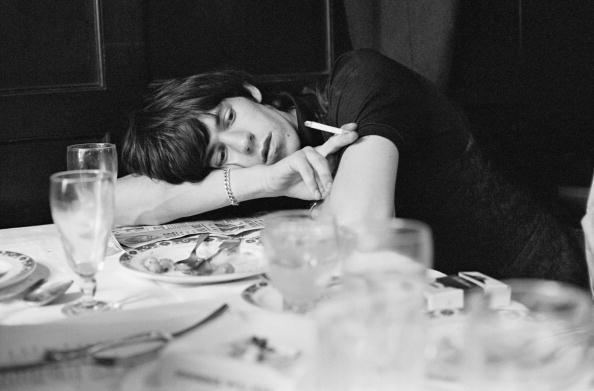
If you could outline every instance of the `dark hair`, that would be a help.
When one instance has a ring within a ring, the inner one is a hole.
[[[142,103],[141,108],[131,113],[128,128],[124,138],[122,153],[122,160],[126,170],[130,173],[139,174],[177,184],[186,181],[196,182],[202,180],[211,170],[207,160],[206,151],[209,141],[209,135],[206,127],[200,117],[217,106],[225,99],[233,97],[243,97],[254,99],[245,84],[255,85],[252,76],[244,72],[232,70],[224,71],[200,74],[178,79],[173,79],[150,84]],[[278,97],[272,98],[264,94],[263,103],[271,104],[282,110],[288,109],[286,100],[279,101]]]

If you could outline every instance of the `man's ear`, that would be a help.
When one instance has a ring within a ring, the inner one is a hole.
[[[245,82],[244,86],[250,93],[253,97],[258,103],[261,103],[262,99],[262,94],[260,90],[256,87],[253,85],[246,83]]]

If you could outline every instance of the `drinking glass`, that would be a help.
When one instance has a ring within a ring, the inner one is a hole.
[[[111,172],[96,170],[76,170],[54,173],[50,178],[50,204],[52,217],[60,235],[68,264],[74,272],[78,274],[81,279],[81,290],[84,296],[78,302],[65,306],[62,311],[69,316],[108,310],[112,308],[110,304],[103,301],[99,301],[94,298],[97,286],[95,276],[103,266],[107,242],[111,229],[114,213],[114,178]]]
[[[511,287],[512,301],[518,310],[500,310],[489,308],[488,299],[476,295],[470,299],[464,345],[464,368],[461,380],[472,390],[544,391],[588,389],[591,367],[588,357],[591,346],[592,328],[592,299],[586,292],[574,287],[555,281],[528,279],[505,281]]]
[[[418,302],[408,300],[408,296],[393,292],[368,291],[363,294],[358,291],[343,290],[318,305],[313,311],[317,334],[315,358],[308,378],[313,384],[305,384],[308,389],[322,391],[395,390],[408,391],[420,389],[424,373],[424,350],[426,331],[424,315]]]
[[[319,305],[314,312],[318,334],[318,349],[312,377],[315,390],[417,390],[421,385],[425,370],[424,353],[426,341],[428,320],[426,315],[423,289],[426,283],[426,270],[432,263],[432,240],[430,228],[422,222],[403,219],[387,219],[379,221],[362,221],[349,227],[348,237],[349,253],[345,259],[342,272],[342,290]]]
[[[343,268],[342,282],[348,289],[379,290],[389,290],[412,289],[417,294],[422,296],[422,290],[426,281],[426,272],[433,264],[433,245],[432,234],[429,226],[420,221],[410,219],[394,218],[375,220],[365,220],[351,225],[343,236],[349,237],[345,242],[350,246]]]
[[[332,279],[338,273],[340,256],[339,252],[337,227],[334,219],[329,216],[322,216],[312,217],[310,210],[292,210],[272,213],[263,217],[264,226],[262,237],[264,252],[267,259],[267,274],[273,286],[279,290],[283,297],[283,308],[289,312],[304,313],[312,309],[317,301],[321,298]]]
[[[81,143],[67,146],[67,170],[97,169],[112,172],[114,179],[117,183],[118,165],[118,161],[116,145],[111,143]],[[121,249],[114,236],[110,234],[108,241],[108,246],[106,252],[107,255],[113,255],[121,251]]]
[[[97,169],[111,172],[114,176],[114,178],[117,178],[118,168],[118,163],[116,145],[111,143],[85,143],[81,144],[76,144],[67,146],[67,170]]]

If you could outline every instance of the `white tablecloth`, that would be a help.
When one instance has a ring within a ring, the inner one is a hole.
[[[255,278],[221,284],[193,285],[169,284],[142,278],[132,274],[119,265],[119,258],[123,252],[110,245],[104,269],[97,274],[98,287],[96,297],[104,300],[123,303],[123,310],[162,304],[185,302],[199,299],[220,302],[223,297],[235,298],[233,305],[240,305],[248,309],[254,309],[240,298],[240,293],[248,286],[255,283]],[[26,254],[50,269],[49,282],[70,279],[75,281],[67,293],[67,300],[79,295],[78,277],[68,266],[56,229],[52,224],[46,225],[6,229],[0,231],[0,250],[8,250]],[[61,303],[58,304],[24,310],[12,314],[8,317],[3,317],[0,310],[0,324],[42,323],[66,318],[61,312]]]
[[[83,340],[96,332],[105,336],[112,333],[128,335],[135,330],[165,329],[173,331],[196,321],[223,303],[228,303],[232,310],[216,321],[171,343],[158,358],[145,364],[129,368],[107,368],[89,364],[52,370],[40,370],[10,375],[0,374],[0,390],[146,390],[191,389],[228,390],[251,389],[289,390],[301,389],[299,382],[304,378],[316,343],[313,322],[307,317],[286,314],[258,307],[245,301],[240,294],[248,287],[259,282],[259,276],[239,281],[205,285],[187,285],[171,284],[145,279],[132,274],[119,265],[119,257],[123,252],[111,245],[104,269],[98,273],[98,298],[123,303],[121,311],[70,319],[61,314],[61,306],[79,296],[77,276],[68,267],[56,229],[53,224],[0,230],[0,250],[8,250],[26,254],[50,269],[49,282],[72,279],[76,282],[61,301],[44,307],[34,307],[16,310],[10,305],[0,304],[0,359],[7,348],[21,348],[24,352],[37,344],[67,338]],[[254,336],[265,338],[276,346],[299,351],[303,364],[285,370],[225,359],[220,353],[239,341],[244,341]],[[187,370],[192,372],[184,384],[159,383],[158,379],[167,379],[174,371]],[[427,390],[459,390],[459,386],[452,382],[430,381],[425,385]]]
[[[0,342],[3,348],[18,346],[25,347],[43,341],[53,340],[57,334],[60,339],[69,332],[78,333],[77,328],[89,328],[100,333],[115,329],[128,336],[137,325],[138,330],[163,329],[172,330],[193,323],[223,303],[229,304],[232,310],[214,323],[172,343],[163,354],[168,358],[191,352],[219,349],[226,344],[255,335],[269,336],[280,331],[287,333],[288,327],[278,326],[279,318],[281,323],[292,317],[257,307],[241,298],[242,291],[259,280],[259,276],[238,281],[213,284],[191,285],[172,284],[146,279],[132,274],[119,264],[119,257],[124,252],[110,245],[104,268],[97,275],[98,288],[96,298],[123,304],[119,311],[72,319],[67,318],[60,312],[64,303],[76,300],[80,295],[77,276],[67,265],[60,239],[53,224],[0,230],[0,250],[8,250],[25,254],[50,269],[49,282],[71,279],[75,281],[64,297],[56,303],[42,307],[23,308],[20,304],[0,304]],[[115,388],[122,381],[130,382],[129,369],[109,369],[92,367],[72,374],[59,374],[48,380],[47,374],[14,378],[0,377],[0,389],[98,389]],[[305,319],[293,319],[288,322],[294,328],[291,332],[309,338],[299,331],[299,322]],[[135,384],[141,389],[147,385]]]

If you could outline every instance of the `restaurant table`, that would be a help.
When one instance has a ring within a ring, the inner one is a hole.
[[[138,277],[129,273],[120,266],[118,261],[124,251],[115,247],[112,241],[108,247],[104,268],[97,273],[97,298],[110,302],[121,303],[124,309],[130,309],[170,303],[177,303],[200,299],[221,302],[225,300],[234,300],[233,305],[250,306],[240,299],[240,293],[248,286],[253,284],[258,277],[228,282],[221,284],[204,284],[199,286],[186,284],[172,284]],[[29,256],[39,263],[49,268],[50,272],[47,282],[51,282],[72,279],[74,283],[67,292],[66,300],[80,295],[77,275],[69,268],[57,230],[53,224],[37,226],[14,228],[0,230],[0,250],[8,250],[18,252]],[[5,317],[0,313],[0,324],[39,323],[64,319],[66,317],[60,312],[62,300],[56,304],[40,307],[33,307]]]
[[[103,332],[108,328],[135,328],[132,323],[139,325],[136,331],[166,328],[168,332],[192,324],[222,304],[227,303],[230,307],[230,311],[206,326],[171,343],[162,354],[179,353],[196,348],[196,343],[204,350],[206,345],[230,343],[256,335],[266,337],[287,329],[283,322],[287,320],[292,327],[299,327],[300,322],[309,323],[300,317],[294,317],[257,307],[241,298],[242,291],[261,280],[259,276],[221,283],[201,284],[173,284],[139,277],[124,269],[119,263],[119,258],[124,252],[111,242],[103,269],[97,273],[97,298],[121,305],[119,310],[68,319],[61,311],[64,304],[80,298],[77,276],[68,266],[58,233],[54,225],[44,225],[4,229],[0,230],[0,250],[17,252],[28,256],[49,269],[48,283],[72,278],[74,283],[62,298],[49,305],[38,307],[26,307],[0,303],[0,351],[6,349],[7,345],[32,344],[31,340],[40,339],[40,332],[50,338],[55,334],[63,338],[64,333],[59,333],[60,327],[86,328]],[[35,376],[30,373],[25,376],[0,376],[0,390],[12,389],[117,389],[123,380],[129,381],[128,372],[135,368],[108,368],[92,366],[82,372],[78,369],[54,376],[38,370]],[[7,341],[7,336],[18,332],[23,329],[22,341]],[[27,336],[26,330],[31,330],[31,335]],[[137,317],[132,322],[129,317]],[[102,324],[108,320],[112,324]],[[308,338],[305,332],[302,339]]]
[[[125,336],[137,331],[162,330],[171,332],[194,323],[225,302],[230,306],[230,311],[211,323],[169,343],[159,356],[138,365],[107,367],[89,363],[73,363],[54,368],[43,368],[0,374],[0,390],[155,390],[176,389],[174,384],[162,383],[151,375],[157,373],[167,380],[174,370],[178,374],[186,370],[190,373],[186,378],[211,387],[206,389],[244,390],[253,389],[272,390],[299,389],[298,383],[308,369],[309,357],[315,347],[315,327],[308,317],[283,313],[247,302],[242,296],[246,288],[259,284],[263,279],[260,275],[235,281],[206,284],[174,284],[140,277],[126,270],[118,262],[124,251],[111,241],[104,268],[96,276],[98,283],[96,298],[120,304],[119,310],[69,319],[60,311],[64,304],[79,298],[78,278],[68,266],[56,228],[53,224],[0,230],[0,250],[18,252],[29,256],[49,269],[48,283],[72,278],[74,283],[65,295],[54,303],[41,307],[26,307],[0,303],[0,363],[12,354],[17,358],[24,352],[39,345],[43,348],[60,339],[79,341],[95,333],[106,338],[114,335]],[[272,368],[222,359],[221,350],[232,350],[254,337],[270,341],[289,355],[296,353],[305,364],[285,369]],[[438,381],[425,384],[425,390],[460,390],[459,385]],[[204,371],[197,375],[191,371],[199,369]],[[14,351],[7,356],[8,348]]]

